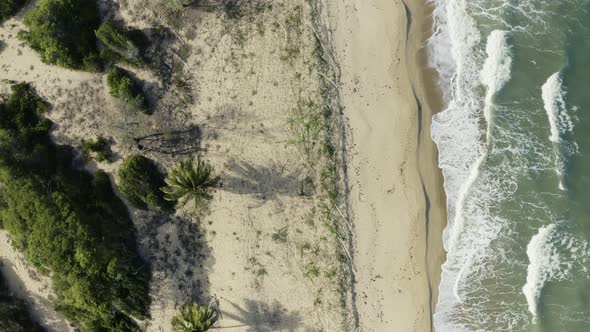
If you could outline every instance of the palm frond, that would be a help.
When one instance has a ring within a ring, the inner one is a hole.
[[[182,306],[178,314],[172,319],[171,323],[175,332],[203,332],[208,330],[220,319],[220,313],[215,302],[212,302],[209,306],[205,306],[194,303],[186,304]]]
[[[160,189],[164,194],[164,199],[172,202],[176,202],[178,209],[182,209],[192,201],[195,212],[203,207],[207,202],[213,198],[211,189],[217,186],[222,178],[213,175],[213,169],[211,165],[198,156],[193,159],[185,159],[181,161],[170,170],[165,182],[167,186]]]

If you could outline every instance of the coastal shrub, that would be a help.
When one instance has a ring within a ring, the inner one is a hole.
[[[0,22],[1,22],[7,19],[15,14],[23,7],[26,2],[26,0],[3,0],[1,1],[0,2]]]
[[[213,174],[213,169],[211,165],[197,156],[196,158],[183,160],[172,168],[165,180],[166,186],[161,189],[165,193],[164,198],[168,201],[176,203],[177,210],[183,208],[192,204],[192,209],[197,212],[206,205],[207,202],[212,199],[211,189],[217,186],[220,182],[221,178]]]
[[[139,56],[139,50],[130,39],[126,37],[124,33],[111,24],[109,23],[102,23],[96,33],[97,38],[109,49],[114,52],[128,60],[132,61],[136,61]]]
[[[171,324],[175,332],[202,332],[207,331],[212,328],[215,323],[219,320],[220,314],[216,304],[214,302],[208,306],[201,305],[194,303],[189,303],[182,306],[177,315],[173,317]]]
[[[41,60],[46,63],[61,66],[66,68],[96,72],[101,70],[101,65],[96,48],[96,37],[93,31],[98,28],[100,21],[95,1],[81,0],[41,0],[25,15],[24,24],[29,28],[28,32],[22,31],[18,36],[40,54]]]
[[[0,104],[0,197],[0,219],[4,228],[10,233],[14,244],[37,269],[44,273],[50,273],[57,298],[55,306],[73,321],[81,323],[82,331],[137,331],[131,317],[142,319],[147,316],[149,304],[148,290],[149,272],[147,265],[138,255],[134,228],[125,205],[113,192],[109,177],[103,171],[92,174],[74,167],[75,154],[73,148],[54,144],[48,135],[52,124],[42,116],[47,107],[27,84],[17,84],[12,87],[13,92],[6,102]]]
[[[118,173],[118,188],[125,198],[134,206],[141,209],[145,209],[148,207],[156,207],[166,209],[170,208],[170,203],[164,200],[162,191],[160,189],[164,184],[164,178],[153,161],[145,157],[138,155],[133,155],[126,158]]]
[[[3,275],[0,273],[0,331],[21,332],[42,332],[46,330],[33,321],[24,302],[13,295],[10,290]]]
[[[89,155],[93,155],[95,159],[99,162],[108,161],[112,156],[112,152],[110,149],[110,144],[104,137],[100,136],[94,140],[84,140],[82,143],[82,147],[85,152]]]
[[[107,82],[109,87],[110,93],[112,96],[121,100],[133,110],[141,111],[145,113],[148,113],[145,100],[141,90],[133,80],[133,78],[125,71],[118,67],[114,66],[109,69],[107,77]]]

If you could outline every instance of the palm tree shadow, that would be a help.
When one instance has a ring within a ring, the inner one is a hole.
[[[302,182],[300,169],[289,170],[285,166],[274,163],[269,166],[255,166],[246,162],[231,162],[226,168],[226,174],[222,175],[222,189],[226,191],[238,194],[244,194],[255,195],[260,199],[264,200],[276,198],[278,196],[293,196],[302,195]]]
[[[250,300],[246,299],[243,308],[230,301],[228,301],[233,308],[230,312],[223,311],[223,317],[231,319],[242,324],[247,328],[246,331],[259,332],[284,331],[296,331],[303,330],[301,314],[297,311],[289,312],[276,301],[270,305],[260,301]]]

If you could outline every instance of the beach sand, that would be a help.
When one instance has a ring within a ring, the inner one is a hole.
[[[355,258],[357,306],[361,331],[428,331],[432,329],[431,316],[435,304],[441,264],[444,258],[441,240],[445,222],[444,193],[442,187],[442,175],[437,167],[435,146],[430,138],[430,120],[434,111],[439,109],[438,96],[433,84],[433,74],[425,66],[425,51],[422,47],[430,31],[429,8],[420,1],[404,3],[400,1],[350,1],[334,2],[329,9],[341,72],[342,103],[349,127],[349,140],[350,198],[355,230]]]
[[[142,132],[122,132],[120,107],[104,87],[104,75],[76,72],[42,64],[35,53],[15,38],[21,27],[22,12],[0,29],[4,45],[0,62],[0,79],[29,81],[54,107],[47,115],[57,124],[53,134],[57,142],[78,145],[82,139],[101,135],[115,139],[113,149],[120,159],[111,164],[92,164],[115,177],[123,156],[137,152],[126,136],[166,135],[189,128],[199,128],[197,137],[186,144],[209,159],[225,181],[211,205],[209,214],[198,223],[184,217],[170,218],[157,213],[131,210],[138,232],[140,251],[153,264],[151,320],[141,323],[149,331],[170,331],[170,319],[185,301],[206,301],[212,296],[219,298],[224,317],[219,326],[232,331],[317,330],[331,331],[354,330],[349,321],[357,310],[361,331],[429,331],[443,255],[441,236],[445,216],[441,174],[436,165],[436,150],[430,139],[430,117],[439,108],[431,71],[425,70],[425,52],[421,47],[430,29],[426,6],[418,1],[407,3],[412,19],[408,36],[407,9],[401,1],[326,1],[328,22],[334,38],[334,48],[341,71],[340,94],[346,120],[351,211],[354,223],[354,260],[356,304],[348,308],[349,288],[341,285],[342,265],[348,262],[337,249],[340,244],[333,235],[330,221],[324,217],[325,204],[319,178],[326,164],[320,155],[310,159],[304,148],[310,145],[316,155],[324,140],[319,133],[299,145],[293,143],[306,120],[323,114],[320,84],[311,8],[305,0],[286,0],[238,20],[229,20],[219,11],[187,10],[185,21],[195,23],[177,31],[184,41],[167,45],[187,79],[194,100],[182,100],[183,94],[174,88],[165,89],[157,77],[131,67],[158,103],[153,117],[139,118]],[[0,256],[14,288],[23,289],[19,295],[32,303],[34,316],[52,331],[63,331],[68,323],[49,306],[53,296],[46,281],[37,282],[21,254],[10,247],[6,233],[0,233]],[[143,1],[133,0],[108,15],[140,29],[149,26]],[[177,160],[146,145],[143,152],[166,168]],[[8,93],[8,84],[1,84],[2,93]]]

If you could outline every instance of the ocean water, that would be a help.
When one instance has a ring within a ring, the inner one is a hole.
[[[439,71],[445,109],[433,117],[432,136],[439,149],[439,165],[443,172],[447,196],[448,224],[443,236],[447,259],[443,266],[438,301],[434,316],[434,325],[437,331],[590,331],[590,0],[432,0],[434,7],[435,32],[429,42],[431,64]]]

